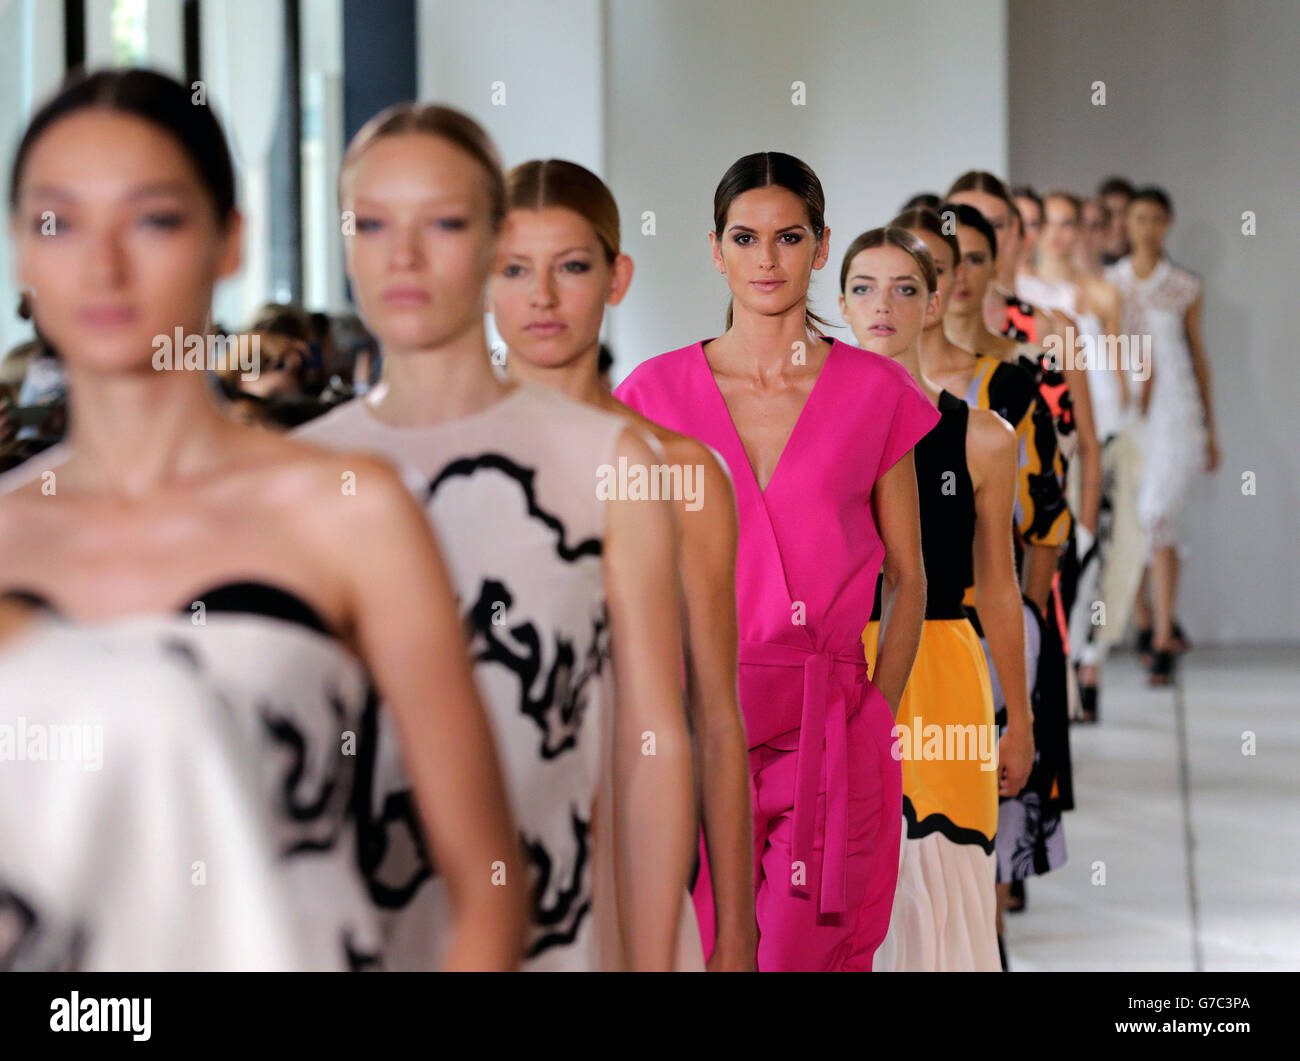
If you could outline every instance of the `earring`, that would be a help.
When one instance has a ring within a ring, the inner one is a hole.
[[[28,291],[24,289],[20,294],[19,301],[17,307],[17,315],[24,320],[31,320],[32,312],[30,300]]]

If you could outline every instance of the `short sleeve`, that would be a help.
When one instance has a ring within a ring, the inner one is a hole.
[[[897,393],[873,483],[877,480],[921,440],[940,420],[939,412],[910,377],[904,373],[901,379],[886,377]]]

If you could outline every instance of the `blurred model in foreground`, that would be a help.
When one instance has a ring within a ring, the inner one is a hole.
[[[194,858],[214,877],[243,872],[243,863],[228,861],[195,806],[219,799],[179,764],[191,753],[212,768],[199,775],[227,785],[234,775],[203,749],[216,731],[226,735],[225,761],[245,770],[251,790],[230,792],[230,814],[253,803],[265,817],[276,883],[291,898],[288,967],[340,969],[373,965],[380,943],[349,825],[371,678],[399,721],[423,830],[452,886],[455,910],[447,968],[509,969],[517,962],[523,895],[490,883],[494,862],[516,873],[520,862],[486,720],[474,690],[449,583],[421,512],[387,463],[351,454],[329,453],[233,422],[222,414],[203,371],[155,368],[159,339],[206,336],[214,284],[240,266],[240,226],[227,143],[209,107],[191,105],[189,90],[160,74],[128,69],[78,79],[34,115],[16,154],[9,200],[18,271],[40,329],[65,362],[73,412],[62,462],[0,498],[0,591],[30,620],[12,629],[16,647],[55,629],[94,631],[99,639],[64,636],[59,668],[16,664],[21,681],[5,686],[4,720],[18,726],[53,695],[71,711],[81,700],[67,691],[68,673],[84,674],[86,711],[105,725],[104,755],[113,757],[93,820],[77,816],[87,782],[68,790],[68,812],[41,845],[0,835],[0,875],[30,916],[60,936],[81,938],[94,968],[222,967],[228,960],[168,897],[196,887]],[[176,862],[138,837],[161,805],[197,820],[196,853]],[[63,808],[49,774],[29,762],[29,771],[2,770],[5,806]],[[121,930],[132,890],[149,901],[173,939],[166,949],[141,953]],[[125,689],[119,664],[135,658],[150,678],[170,677],[104,703],[103,688]],[[223,924],[226,934],[261,932],[257,918]],[[72,881],[102,870],[112,878],[79,892]],[[124,865],[121,850],[99,857],[120,838],[139,855]],[[196,713],[188,694],[197,684],[210,711]]]
[[[592,916],[594,846],[609,835],[626,966],[661,970],[673,968],[694,833],[690,749],[679,681],[680,623],[676,581],[663,575],[677,565],[672,509],[622,496],[602,500],[599,484],[610,469],[653,465],[659,457],[629,420],[563,397],[548,388],[506,382],[494,372],[485,332],[484,299],[506,210],[505,182],[495,148],[476,122],[447,107],[406,104],[382,112],[359,131],[345,155],[340,180],[341,207],[356,225],[346,242],[346,262],[363,320],[380,343],[384,375],[375,389],[306,426],[302,436],[324,444],[379,453],[406,468],[446,551],[482,696],[490,714],[524,848],[530,909],[525,969],[599,969],[601,947]],[[410,843],[404,779],[383,752],[375,773],[370,871],[373,897],[389,915],[388,958],[402,968],[427,968],[441,943],[443,868]],[[593,822],[598,788],[612,754],[612,822]]]

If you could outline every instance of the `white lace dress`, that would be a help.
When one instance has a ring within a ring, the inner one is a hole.
[[[1124,333],[1137,336],[1150,335],[1153,367],[1152,392],[1147,414],[1135,422],[1143,453],[1143,472],[1138,494],[1138,514],[1153,549],[1178,544],[1178,519],[1195,479],[1203,469],[1207,437],[1204,422],[1204,410],[1194,374],[1185,324],[1187,310],[1201,295],[1200,279],[1163,258],[1147,278],[1138,279],[1127,256],[1107,270],[1107,279],[1120,291],[1124,307]]]

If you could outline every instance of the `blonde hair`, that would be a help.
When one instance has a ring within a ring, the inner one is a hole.
[[[489,135],[474,119],[456,109],[437,104],[408,102],[391,106],[368,120],[350,141],[342,161],[339,180],[340,199],[348,173],[364,152],[380,139],[407,134],[425,134],[440,137],[470,156],[483,168],[487,176],[491,223],[495,231],[504,219],[506,208],[505,180],[498,152]]]
[[[593,228],[608,261],[611,265],[620,252],[620,220],[617,205],[610,190],[599,177],[581,165],[561,159],[529,160],[511,169],[506,176],[506,192],[507,210],[557,207],[569,209],[583,217]]]

